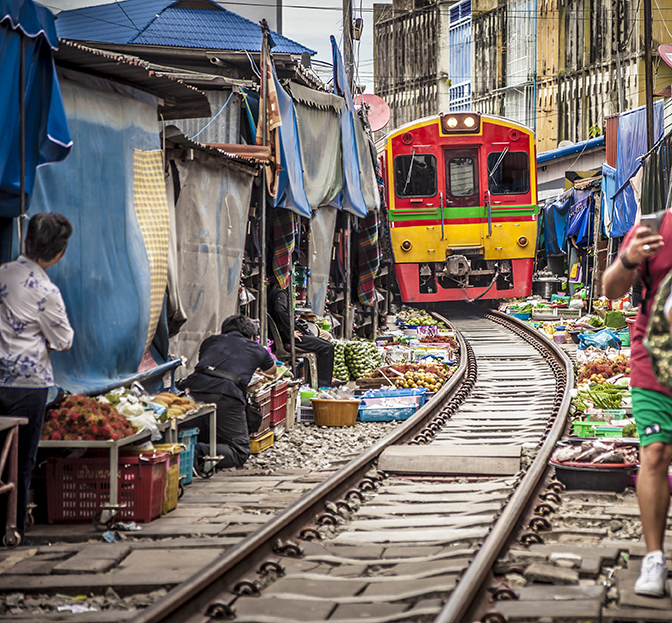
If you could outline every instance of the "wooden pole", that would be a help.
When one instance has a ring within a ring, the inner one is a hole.
[[[651,0],[644,0],[644,53],[645,75],[646,116],[647,130],[647,150],[651,150],[654,145],[654,130],[653,107],[653,80],[652,57],[651,47],[652,43],[652,5]]]
[[[260,268],[259,302],[260,306],[260,341],[264,348],[267,344],[267,300],[266,283],[267,261],[267,240],[266,223],[267,217],[266,194],[266,166],[262,166],[260,193],[260,245],[261,249]],[[261,85],[262,101],[260,105],[262,120],[261,128],[262,132],[262,146],[266,147],[268,143],[267,130],[267,103],[268,75],[266,61],[268,54],[269,32],[266,20],[261,20],[262,36],[261,65],[262,68]]]
[[[344,295],[344,337],[349,340],[352,335],[352,322],[350,321],[351,291],[352,272],[351,271],[351,238],[352,216],[348,213],[346,217],[344,236],[344,258],[346,281]],[[348,86],[353,94],[353,60],[352,37],[352,0],[343,0],[343,55]]]
[[[19,89],[20,111],[20,211],[18,233],[19,246],[21,255],[25,253],[25,231],[26,209],[25,183],[26,165],[26,122],[25,99],[25,53],[24,36],[19,33],[20,37],[20,74]]]

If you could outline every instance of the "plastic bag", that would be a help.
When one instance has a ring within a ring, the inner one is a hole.
[[[605,350],[608,348],[612,348],[621,349],[621,339],[609,329],[605,328],[596,333],[590,334],[578,334],[579,342],[578,350],[585,350],[591,346],[598,349]]]
[[[139,431],[145,428],[151,431],[151,441],[157,441],[163,438],[158,428],[156,419],[153,410],[145,410],[142,415],[136,416],[127,416],[127,418],[136,428]]]

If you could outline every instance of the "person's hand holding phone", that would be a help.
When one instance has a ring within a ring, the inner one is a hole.
[[[659,219],[657,214],[650,214],[641,216],[640,223],[635,232],[635,235],[631,241],[626,251],[628,261],[635,264],[639,264],[648,258],[656,254],[664,244],[662,236],[658,233],[659,229]]]

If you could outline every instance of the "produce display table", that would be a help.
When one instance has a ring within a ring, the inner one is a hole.
[[[92,441],[83,440],[71,441],[63,441],[41,440],[39,446],[46,449],[74,449],[78,448],[91,449],[109,449],[110,473],[110,498],[108,503],[103,505],[100,520],[96,523],[105,524],[110,523],[122,507],[118,502],[118,482],[119,452],[120,448],[138,443],[147,439],[152,433],[147,429],[143,429],[135,434],[118,440]],[[210,415],[210,448],[216,448],[216,408],[214,404],[203,404],[195,412],[158,424],[159,431],[164,432],[167,443],[177,443],[178,429],[200,417]]]
[[[0,494],[8,494],[6,521],[6,531],[3,541],[3,545],[11,547],[18,545],[21,539],[16,527],[17,501],[18,459],[19,427],[28,423],[28,418],[11,417],[0,417],[0,432],[7,431],[3,445],[0,451]],[[6,482],[2,480],[2,475],[5,471],[6,464],[8,468]]]

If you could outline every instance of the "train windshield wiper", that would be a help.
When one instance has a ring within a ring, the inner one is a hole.
[[[412,154],[412,156],[404,187],[402,193],[402,194],[406,194],[406,190],[411,178],[412,171],[413,167],[414,159],[416,153],[415,149]]]
[[[502,152],[499,157],[492,170],[493,171],[489,171],[489,177],[492,178],[492,177],[495,173],[503,160],[505,156],[508,152],[510,147],[506,147]]]

